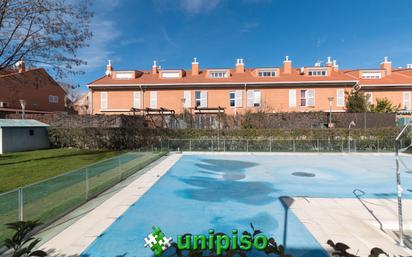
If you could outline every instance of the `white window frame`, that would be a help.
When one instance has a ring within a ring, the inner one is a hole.
[[[201,91],[201,106],[199,107],[206,108],[208,107],[208,91]]]
[[[261,91],[259,90],[248,90],[247,93],[247,101],[248,107],[260,107],[261,105]]]
[[[228,78],[228,71],[210,71],[209,73],[209,77],[212,78]]]
[[[229,94],[229,106],[233,108],[243,107],[242,106],[242,98],[243,93],[242,90],[238,90],[234,91],[230,91]],[[232,104],[233,102],[233,106]]]
[[[161,76],[163,77],[161,78],[178,78],[182,77],[180,76],[180,72],[176,71],[171,72],[173,71],[163,71]]]
[[[318,76],[316,77],[328,76],[328,71],[326,69],[322,69],[320,70],[309,70],[308,72],[308,76]]]
[[[404,110],[411,110],[411,92],[403,92],[403,102],[402,106]]]
[[[336,106],[339,107],[344,107],[345,105],[345,89],[337,89],[336,92]]]
[[[183,103],[184,108],[190,108],[191,106],[191,91],[189,90],[185,90],[184,93],[183,97],[184,101],[184,105]]]
[[[236,108],[236,91],[230,91],[229,94],[229,106],[234,108],[235,106]],[[233,106],[232,104],[233,102]]]
[[[258,73],[258,77],[276,77],[276,75],[277,75],[275,70],[259,70]]]
[[[201,91],[200,90],[196,90],[195,93],[195,107],[201,107],[201,97],[202,99],[201,95]]]
[[[315,105],[315,89],[303,89],[299,91],[301,92],[300,102],[300,106],[305,107],[314,107]],[[305,104],[303,105],[302,106],[302,102],[304,99]]]
[[[116,72],[115,73],[115,79],[123,80],[121,79],[126,80],[133,79],[133,75],[134,75],[132,71],[128,72],[122,72],[118,71]]]
[[[103,109],[103,110],[108,108],[108,92],[104,91],[100,92],[100,108]]]
[[[154,108],[153,109],[157,108],[158,103],[157,102],[157,91],[150,91],[150,108]]]
[[[235,107],[242,107],[243,97],[243,91],[241,90],[236,90],[235,105]]]
[[[48,97],[49,103],[58,103],[59,101],[59,97],[55,95],[49,95]]]
[[[296,89],[290,89],[289,92],[289,107],[296,107],[296,96],[297,94]]]
[[[381,79],[382,77],[382,73],[380,72],[362,72],[361,78],[364,79]]]
[[[140,94],[140,91],[137,91],[133,92],[133,108],[138,109],[142,108],[140,106],[140,101],[141,103],[140,98],[141,98]]]

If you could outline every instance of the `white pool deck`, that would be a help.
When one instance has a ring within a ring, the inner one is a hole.
[[[329,239],[338,242],[342,242],[351,246],[350,252],[362,256],[368,256],[371,248],[380,247],[386,251],[392,256],[412,256],[412,251],[404,247],[398,246],[395,232],[398,228],[397,213],[397,200],[363,199],[342,199],[306,198],[296,197],[289,207],[324,248],[330,252],[331,248],[325,243]],[[61,257],[78,256],[101,234],[119,217],[147,191],[181,158],[182,154],[172,153],[162,161],[137,178],[105,201],[58,234],[43,244],[41,248],[49,253],[49,256]],[[412,200],[403,200],[404,211],[405,229],[412,230]],[[297,154],[302,155],[302,153],[220,153],[219,154],[283,155],[288,154]],[[189,152],[184,154],[208,155],[218,154],[208,152]],[[324,155],[343,155],[340,153],[320,153]],[[375,155],[388,155],[381,153]],[[318,156],[319,153],[312,153]]]

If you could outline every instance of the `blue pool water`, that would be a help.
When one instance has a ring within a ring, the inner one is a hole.
[[[153,225],[160,227],[166,235],[176,239],[177,235],[188,233],[197,234],[207,234],[207,230],[212,228],[230,235],[232,229],[249,230],[249,223],[252,223],[266,234],[275,238],[277,242],[286,245],[287,251],[295,257],[319,257],[327,256],[319,244],[292,212],[279,198],[300,196],[334,198],[355,197],[353,192],[356,188],[364,193],[362,197],[373,198],[396,198],[395,164],[393,156],[378,156],[308,155],[278,155],[274,156],[230,155],[209,155],[205,156],[185,155],[141,198],[107,229],[82,255],[93,257],[115,257],[119,256],[132,257],[153,256],[149,248],[144,248],[144,239],[150,232]],[[412,198],[412,173],[402,172],[402,178],[406,198]],[[404,161],[412,167],[412,158],[404,157]]]

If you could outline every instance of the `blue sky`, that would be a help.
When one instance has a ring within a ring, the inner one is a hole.
[[[190,68],[192,57],[197,57],[201,67],[233,67],[236,58],[245,58],[246,67],[271,66],[280,66],[285,55],[289,55],[296,67],[313,65],[316,60],[325,60],[327,56],[331,56],[338,61],[341,68],[368,68],[377,67],[385,55],[389,57],[395,67],[402,66],[412,62],[412,2],[407,0],[250,0],[96,0],[93,8],[96,13],[92,23],[93,38],[90,42],[90,47],[83,50],[78,54],[88,62],[88,66],[80,67],[86,74],[69,78],[70,82],[84,86],[89,82],[103,75],[107,61],[111,58],[114,69],[150,69],[154,59],[158,60],[163,68]]]

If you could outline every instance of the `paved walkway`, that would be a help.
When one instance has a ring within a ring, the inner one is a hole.
[[[57,256],[61,257],[66,256],[78,256],[102,233],[119,217],[147,191],[156,183],[158,179],[162,176],[183,156],[179,154],[172,154],[132,182],[110,198],[92,210],[76,222],[41,246],[41,248],[49,253],[49,256]]]
[[[391,256],[412,256],[412,251],[406,248],[397,245],[398,216],[397,215],[397,203],[396,199],[387,200],[383,199],[336,199],[314,198],[297,198],[293,198],[290,208],[312,234],[328,252],[332,250],[325,242],[330,239],[336,243],[341,242],[346,244],[351,247],[350,253],[362,256],[369,256],[370,250],[374,247],[379,247],[385,251]],[[412,229],[412,200],[403,200],[404,228],[407,229]]]

